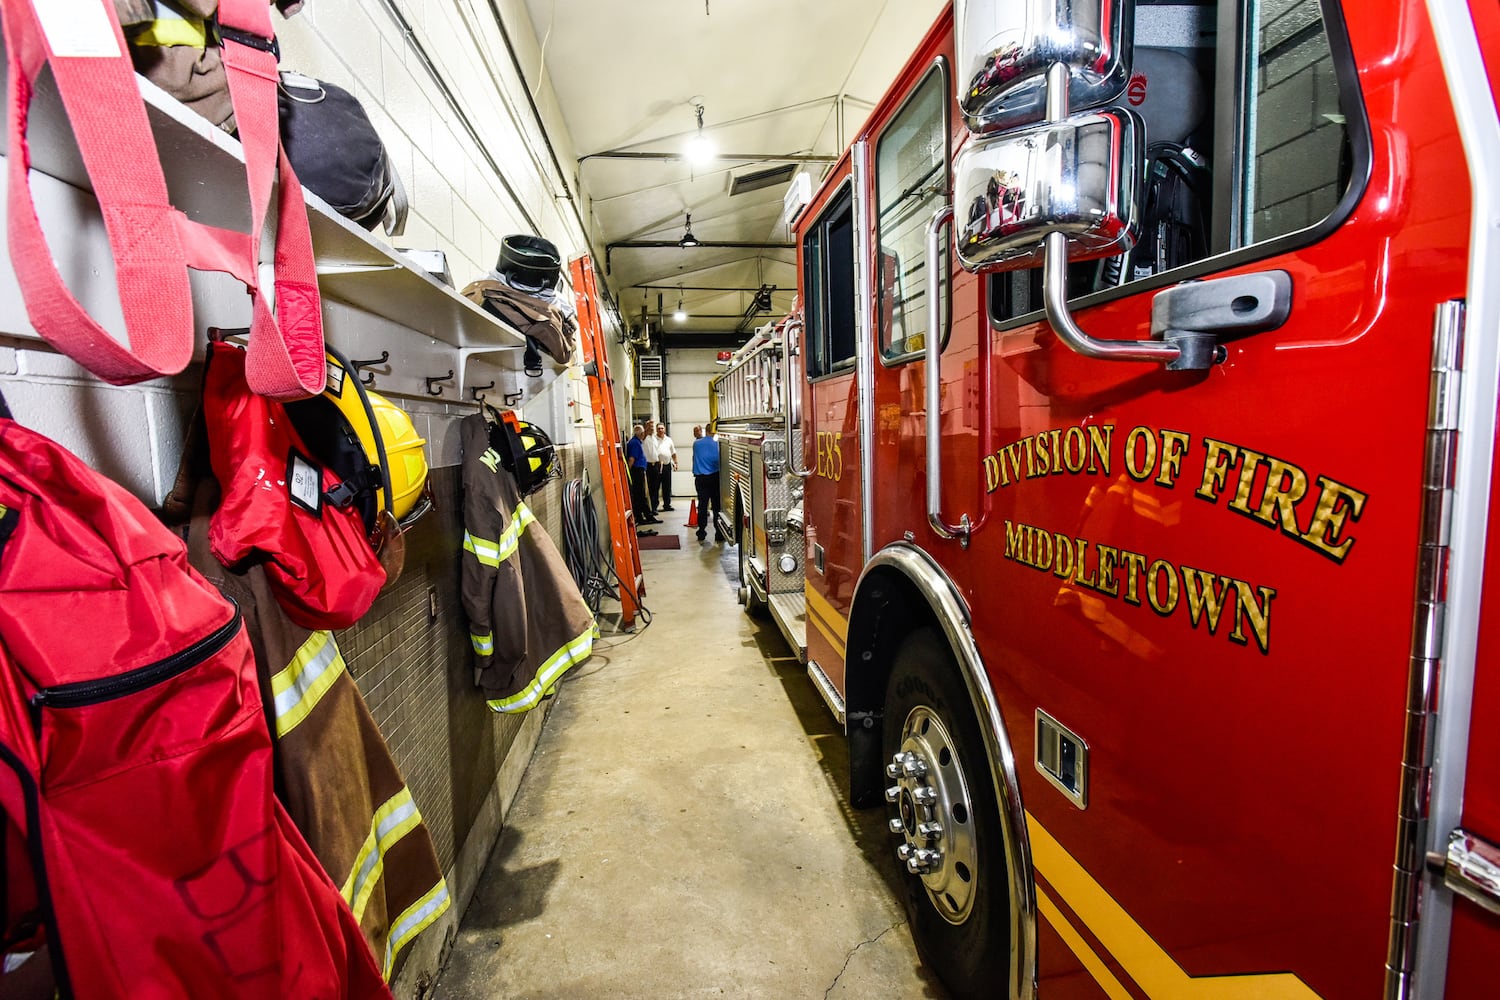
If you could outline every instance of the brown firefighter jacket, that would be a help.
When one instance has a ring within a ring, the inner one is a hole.
[[[189,554],[194,567],[240,606],[255,654],[268,721],[275,738],[277,789],[289,814],[353,912],[388,982],[402,949],[450,908],[450,896],[430,835],[381,734],[346,666],[332,632],[308,630],[291,622],[276,602],[260,565],[236,574],[217,564],[207,545],[209,515],[217,501],[217,489],[206,483],[197,493],[189,535]]]
[[[476,660],[476,682],[483,690],[492,710],[519,714],[538,705],[567,670],[589,658],[595,632],[593,617],[551,539],[524,502],[510,473],[504,467],[490,440],[491,425],[481,413],[466,417],[461,424],[465,525],[462,594]]]

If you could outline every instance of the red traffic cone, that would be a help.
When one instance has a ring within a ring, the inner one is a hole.
[[[698,527],[698,518],[696,504],[696,500],[690,501],[690,507],[686,524],[687,527]]]

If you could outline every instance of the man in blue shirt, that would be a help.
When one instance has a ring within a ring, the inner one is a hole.
[[[637,525],[660,523],[660,519],[655,516],[651,511],[646,491],[646,480],[647,464],[644,445],[645,428],[640,424],[634,424],[633,429],[633,436],[627,443],[625,449],[626,461],[630,478],[630,492],[635,521]]]
[[[693,464],[699,519],[697,537],[699,541],[705,540],[707,524],[713,523],[716,542],[723,542],[724,538],[718,520],[721,505],[720,492],[720,456],[718,442],[711,436],[705,435],[702,425],[694,425],[693,432],[695,440],[692,448]]]

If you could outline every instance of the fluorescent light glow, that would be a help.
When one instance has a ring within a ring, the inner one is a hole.
[[[687,312],[680,307],[672,314],[673,320],[680,323],[686,321],[688,317]]]

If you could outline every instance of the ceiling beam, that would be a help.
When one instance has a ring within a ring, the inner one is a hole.
[[[617,249],[664,249],[668,248],[683,249],[795,249],[795,244],[785,242],[704,241],[700,241],[690,248],[681,247],[679,240],[631,240],[606,244],[606,275],[611,274],[612,253]]]
[[[793,162],[832,163],[838,160],[838,156],[823,154],[773,154],[715,153],[712,159],[740,162]],[[580,163],[592,159],[614,159],[673,162],[689,160],[688,156],[681,152],[664,152],[614,150],[587,154],[578,158]]]

